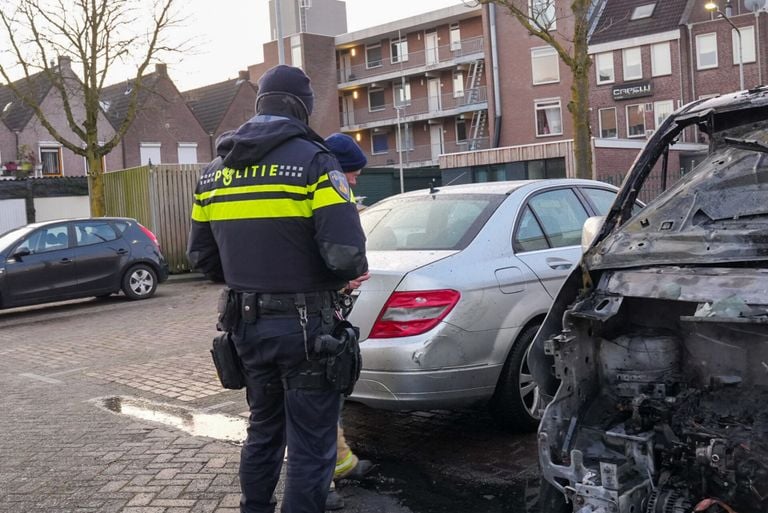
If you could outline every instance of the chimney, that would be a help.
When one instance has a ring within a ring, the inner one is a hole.
[[[156,63],[155,66],[155,72],[160,75],[163,76],[167,76],[167,64],[163,63]]]
[[[72,68],[71,67],[71,57],[67,56],[63,56],[59,55],[58,58],[58,64],[59,70],[68,69]]]
[[[246,70],[240,70],[238,73],[238,78],[241,80],[250,80],[250,75],[248,71]]]

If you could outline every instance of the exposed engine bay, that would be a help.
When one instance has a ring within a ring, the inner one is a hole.
[[[768,309],[764,307],[768,301],[768,273],[760,269],[662,267],[604,272],[594,292],[574,304],[564,315],[564,331],[547,341],[544,348],[555,358],[556,374],[563,382],[540,427],[540,454],[543,476],[563,490],[575,513],[768,513]]]

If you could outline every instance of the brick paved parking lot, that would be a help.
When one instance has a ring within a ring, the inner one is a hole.
[[[237,434],[246,408],[243,391],[224,391],[218,384],[208,352],[215,329],[215,305],[219,287],[201,280],[179,279],[161,285],[155,298],[131,303],[119,295],[105,300],[86,300],[0,312],[0,512],[191,513],[238,511],[239,489],[237,478],[239,448],[220,423],[206,424],[207,418],[227,418]],[[495,429],[482,411],[393,413],[373,410],[351,402],[345,406],[345,423],[350,441],[360,455],[375,459],[380,464],[370,480],[359,484],[343,483],[340,489],[350,512],[523,512],[536,479],[534,435],[514,436]]]

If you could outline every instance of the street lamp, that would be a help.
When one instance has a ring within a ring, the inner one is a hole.
[[[735,31],[736,31],[738,39],[739,59],[739,70],[740,90],[744,90],[743,58],[742,45],[742,37],[740,29],[733,24],[728,15],[732,13],[731,1],[727,0],[726,5],[726,13],[720,10],[719,6],[714,1],[707,2],[704,6],[706,10],[718,12],[719,16],[726,20]]]

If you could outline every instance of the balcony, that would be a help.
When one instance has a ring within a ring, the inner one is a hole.
[[[401,60],[393,60],[389,58],[382,58],[375,62],[352,66],[348,68],[337,70],[337,80],[340,89],[364,85],[371,82],[398,78],[404,73],[408,75],[423,73],[427,71],[449,68],[456,65],[484,58],[484,43],[483,37],[475,37],[462,40],[455,48],[451,50],[451,45],[442,45],[430,51],[422,51],[410,52]]]
[[[398,108],[400,112],[400,122],[413,122],[436,118],[456,116],[464,113],[488,109],[487,86],[482,86],[476,88],[468,89],[458,96],[453,93],[449,93],[438,96],[414,98],[407,102],[400,104],[385,104],[372,111],[368,108],[356,109],[350,112],[342,112],[340,123],[342,131],[355,131],[396,124],[398,119]],[[368,103],[367,98],[362,98],[363,102]]]
[[[441,148],[437,148],[430,145],[415,146],[411,149],[402,151],[403,168],[411,168],[437,165],[439,154],[457,153],[475,150],[488,149],[490,140],[486,137],[473,140],[444,142]],[[397,150],[393,148],[385,152],[369,155],[367,167],[384,167],[399,168],[399,158]]]

